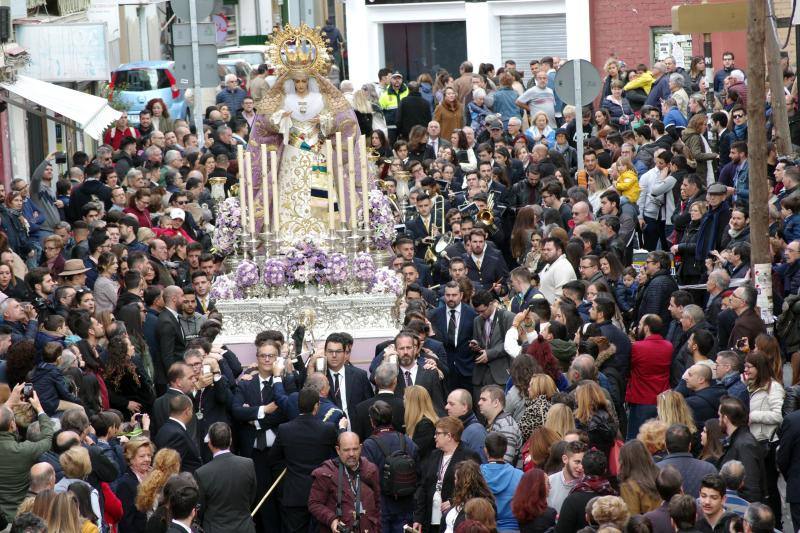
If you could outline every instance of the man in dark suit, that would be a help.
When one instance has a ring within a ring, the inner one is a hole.
[[[477,398],[481,387],[485,385],[495,384],[503,387],[507,383],[511,357],[505,352],[504,345],[506,333],[512,326],[515,315],[497,305],[497,301],[489,291],[481,291],[473,296],[472,303],[478,315],[474,320],[474,341],[470,346],[475,356],[475,368],[472,376]]]
[[[493,253],[486,247],[486,233],[478,227],[470,232],[467,243],[467,253],[462,256],[465,262],[468,278],[482,287],[493,292],[496,296],[500,296],[507,291],[507,281],[509,274],[507,265],[502,255]]]
[[[385,362],[374,369],[373,380],[378,391],[375,396],[363,401],[357,405],[351,419],[351,430],[358,435],[362,443],[372,434],[372,427],[369,416],[369,409],[376,401],[381,400],[387,403],[392,408],[392,425],[397,432],[404,432],[404,404],[402,395],[396,396],[396,387],[398,383],[397,365]]]
[[[422,193],[417,196],[417,205],[418,216],[407,222],[406,223],[406,233],[414,240],[415,248],[415,256],[420,259],[424,259],[428,249],[432,247],[435,242],[435,238],[439,235],[442,222],[441,218],[438,217],[439,213],[432,213],[432,209],[433,205],[430,197],[426,193]]]
[[[165,288],[162,294],[164,302],[164,309],[159,313],[156,331],[159,347],[159,359],[154,361],[155,373],[154,379],[158,393],[163,393],[166,388],[167,381],[166,376],[168,370],[173,363],[181,361],[186,348],[186,341],[178,320],[179,313],[183,300],[183,292],[181,288],[172,285]]]
[[[196,380],[191,368],[182,360],[172,364],[167,373],[168,387],[164,394],[158,398],[154,402],[150,428],[151,435],[156,435],[161,427],[166,423],[170,416],[170,402],[173,397],[191,394],[194,389]],[[193,418],[187,425],[187,429],[192,436],[196,437],[196,422]]]
[[[169,403],[170,407],[170,417],[158,431],[153,441],[159,449],[166,448],[171,448],[177,451],[181,457],[181,471],[193,472],[202,465],[200,453],[194,438],[187,432],[187,426],[194,416],[192,400],[187,395],[179,395],[172,398]]]
[[[531,285],[531,275],[529,270],[524,267],[518,267],[511,271],[510,279],[514,293],[511,299],[511,312],[515,314],[523,311],[527,309],[531,301],[535,297],[544,298],[540,291]]]
[[[340,333],[331,333],[325,341],[325,354],[327,362],[327,374],[331,389],[331,400],[344,411],[348,418],[352,418],[350,413],[355,414],[355,408],[360,402],[375,396],[367,374],[364,370],[347,363],[345,349],[348,342]]]
[[[468,304],[461,302],[464,296],[461,288],[457,282],[451,281],[446,284],[444,290],[444,299],[445,305],[433,310],[429,315],[429,319],[434,329],[436,339],[444,344],[449,366],[449,390],[463,388],[472,389],[472,376],[474,365],[474,356],[469,347],[469,343],[473,338],[473,329],[476,313]]]
[[[408,82],[408,95],[400,101],[397,111],[397,125],[398,133],[402,139],[409,140],[409,133],[414,126],[418,126],[427,127],[432,115],[430,104],[421,96],[420,91],[419,83],[415,82]],[[432,154],[431,159],[436,159],[436,154],[431,152]]]
[[[412,385],[419,385],[428,390],[434,408],[439,416],[445,416],[444,403],[443,374],[437,369],[419,361],[420,341],[411,331],[401,331],[395,338],[395,348],[397,352],[399,367],[397,374],[397,383],[394,394],[400,399],[404,398],[405,388]]]
[[[285,531],[291,533],[307,533],[311,517],[308,508],[308,501],[312,483],[311,473],[326,460],[334,457],[338,433],[335,425],[316,418],[320,405],[320,395],[315,389],[305,388],[299,392],[298,403],[300,414],[297,418],[280,426],[277,432],[277,438],[271,452],[271,458],[275,463],[282,462],[286,464],[286,476],[283,482],[283,492],[281,500],[282,519]]]
[[[233,419],[239,423],[239,438],[238,443],[241,455],[252,458],[256,469],[258,494],[263,495],[272,484],[278,473],[274,471],[276,466],[269,458],[269,449],[273,446],[279,424],[286,422],[286,415],[279,408],[274,398],[272,368],[280,353],[280,346],[276,341],[268,340],[258,344],[256,352],[258,375],[249,381],[240,381],[234,393],[232,408]],[[280,517],[277,505],[277,498],[271,496],[261,508],[256,518],[257,531],[261,533],[280,530]]]
[[[181,481],[177,489],[170,496],[167,504],[169,509],[172,520],[167,529],[167,533],[192,533],[192,523],[197,514],[197,508],[200,497],[199,490],[194,482],[188,481]]]
[[[249,511],[258,497],[254,464],[251,459],[231,454],[232,433],[230,426],[223,422],[215,422],[208,429],[208,447],[213,457],[212,461],[199,468],[195,473],[200,491],[200,506],[202,527],[205,533],[226,533],[232,531],[239,533],[255,533],[255,527]]]

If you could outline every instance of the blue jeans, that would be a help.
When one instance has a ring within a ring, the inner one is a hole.
[[[635,404],[631,403],[629,406],[629,411],[626,441],[632,440],[637,437],[640,426],[649,419],[657,417],[657,405],[641,404]]]
[[[385,504],[385,498],[382,502],[381,515],[381,529],[382,533],[403,533],[403,525],[413,525],[413,514],[410,510],[405,512],[399,511],[390,511]]]

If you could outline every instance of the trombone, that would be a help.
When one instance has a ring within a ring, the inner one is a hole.
[[[425,261],[432,266],[437,260],[437,255],[447,247],[452,241],[452,234],[449,242],[445,242],[443,248],[441,244],[446,238],[445,225],[445,202],[444,197],[438,193],[434,200],[431,225],[431,234],[426,238],[430,240],[425,253]],[[440,226],[436,226],[437,218],[437,213],[439,214],[438,219]],[[438,237],[438,239],[434,244],[433,237]],[[434,235],[432,231],[436,231],[439,235]]]
[[[490,194],[489,197],[486,208],[479,210],[476,216],[476,225],[487,231],[490,235],[494,235],[499,229],[495,224],[493,208],[494,208],[494,195]]]

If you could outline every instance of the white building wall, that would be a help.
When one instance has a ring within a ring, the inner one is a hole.
[[[466,26],[468,59],[474,63],[491,62],[497,66],[502,65],[500,31],[500,16],[565,13],[567,24],[569,58],[590,58],[589,0],[514,0],[479,2],[428,2],[412,4],[382,5],[371,5],[363,0],[346,0],[347,35],[350,70],[350,77],[356,84],[375,80],[379,69],[384,66],[384,54],[382,25],[388,23],[430,22],[445,21],[464,21]]]

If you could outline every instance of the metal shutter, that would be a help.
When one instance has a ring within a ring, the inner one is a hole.
[[[540,59],[546,56],[558,56],[566,59],[567,53],[566,14],[549,15],[505,16],[500,17],[502,61],[509,59],[515,60],[519,71],[523,72],[526,80],[530,75],[529,63],[532,58]]]

